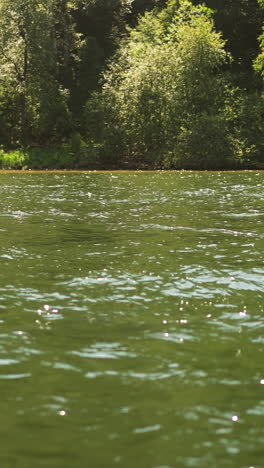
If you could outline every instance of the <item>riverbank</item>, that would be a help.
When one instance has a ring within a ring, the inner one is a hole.
[[[256,170],[264,170],[264,162],[250,162],[238,164],[230,162],[225,166],[201,168],[197,167],[172,167],[168,168],[160,164],[150,161],[120,161],[114,162],[114,157],[104,158],[100,158],[92,152],[81,150],[75,151],[67,145],[63,146],[50,148],[38,148],[20,149],[9,151],[0,150],[0,170],[123,170],[166,170],[168,169],[177,170],[245,170],[249,169]]]
[[[88,168],[95,169],[97,165],[95,160],[91,158],[84,158],[82,152],[78,153],[65,146],[59,146],[61,147],[49,148],[38,148],[20,149],[9,151],[0,150],[0,169],[4,169],[25,170],[30,169],[34,170],[53,169],[83,169]]]
[[[154,170],[159,169],[163,169],[163,167],[159,166],[154,162],[138,161],[123,161],[117,160],[112,156],[107,157],[101,154],[94,145],[90,146],[85,144],[76,148],[71,143],[67,143],[63,145],[55,147],[36,147],[24,149],[8,150],[0,150],[0,170],[120,170],[125,170],[150,169]]]

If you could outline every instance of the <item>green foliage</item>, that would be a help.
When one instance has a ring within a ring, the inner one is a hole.
[[[263,29],[263,33],[260,37],[259,35],[260,52],[256,59],[254,63],[254,67],[256,71],[260,73],[263,79],[264,79],[264,27]]]
[[[1,152],[3,167],[78,167],[82,168],[131,166],[136,167],[219,168],[252,165],[263,159],[263,102],[261,76],[264,77],[264,34],[259,37],[263,23],[263,0],[204,0],[166,0],[30,0],[0,0],[0,145],[13,152]],[[16,152],[18,147],[32,149],[22,153]]]
[[[60,61],[65,63],[65,58],[62,54],[66,55],[65,48],[56,29],[56,11],[54,1],[34,0],[14,0],[10,3],[6,0],[0,0],[0,59],[1,81],[2,86],[6,91],[7,95],[14,94],[14,105],[17,115],[16,124],[19,141],[23,144],[27,144],[35,138],[57,138],[59,128],[59,136],[69,130],[69,121],[66,100],[67,91],[59,84],[59,73]],[[12,144],[12,134],[8,139]]]
[[[246,93],[240,91],[233,104],[233,108],[236,108],[236,124],[233,132],[236,136],[236,141],[239,141],[240,148],[239,149],[240,153],[249,167],[259,166],[257,165],[264,162],[264,93],[262,95],[255,91],[251,93]]]
[[[28,161],[28,154],[22,151],[18,150],[14,150],[11,152],[4,152],[3,149],[0,149],[0,168],[3,169],[21,169],[25,167],[27,167]]]
[[[204,3],[209,7],[213,9],[215,13],[214,16],[216,29],[222,32],[224,37],[227,41],[227,49],[232,55],[234,59],[232,65],[232,71],[239,77],[238,82],[244,79],[243,74],[248,75],[247,80],[247,84],[250,88],[250,82],[252,78],[252,62],[256,57],[258,53],[258,37],[261,33],[264,19],[264,10],[261,10],[261,2],[263,5],[263,0],[193,0],[194,5]]]
[[[98,168],[97,156],[93,148],[89,148],[85,143],[81,145],[78,151],[72,151],[71,142],[62,146],[49,148],[33,148],[26,150],[16,150],[8,151],[0,150],[0,169],[10,170],[11,169],[44,169],[42,170],[51,169],[94,169]]]
[[[90,104],[91,112],[102,107],[101,115],[100,135],[96,134],[96,141],[109,144],[109,152],[119,152],[119,156],[138,164],[163,165],[177,167],[222,167],[230,155],[231,150],[225,122],[224,106],[228,88],[219,70],[228,58],[221,35],[214,30],[210,10],[201,6],[193,7],[190,2],[183,0],[172,19],[168,14],[177,2],[169,2],[168,12],[148,13],[141,19],[137,28],[131,32],[130,39],[110,68],[107,74],[101,98],[97,98],[96,106]],[[94,135],[91,124],[88,130],[90,137]],[[90,118],[91,122],[98,120],[98,116]],[[124,142],[122,146],[116,144],[117,140]]]
[[[2,145],[8,146],[16,146],[20,136],[17,126],[17,109],[18,105],[17,100],[17,95],[14,89],[6,86],[0,85],[0,141]]]

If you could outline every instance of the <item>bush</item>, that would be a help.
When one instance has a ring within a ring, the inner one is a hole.
[[[19,169],[26,168],[28,163],[29,156],[28,153],[26,153],[20,150],[14,150],[9,152],[5,152],[2,148],[0,151],[0,168],[3,169]]]

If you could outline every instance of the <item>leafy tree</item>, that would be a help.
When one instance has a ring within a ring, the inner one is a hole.
[[[56,18],[53,0],[15,0],[11,3],[7,0],[1,0],[0,5],[0,64],[2,89],[7,96],[12,96],[13,105],[18,116],[17,121],[17,138],[21,144],[27,144],[34,138],[54,136],[60,130],[68,126],[66,98],[66,93],[59,81],[58,38],[56,31]]]
[[[231,146],[225,119],[225,103],[228,87],[220,72],[223,63],[227,62],[228,58],[221,35],[214,30],[212,19],[212,13],[208,8],[200,6],[194,7],[189,1],[183,0],[179,2],[173,0],[168,3],[168,7],[160,13],[152,11],[144,15],[135,29],[131,31],[129,41],[122,48],[117,58],[111,65],[107,74],[102,94],[95,98],[98,108],[103,109],[94,119],[101,118],[101,132],[96,141],[111,142],[111,137],[116,151],[116,143],[118,139],[124,143],[121,149],[129,160],[138,163],[139,159],[144,163],[180,167],[221,167],[231,155]],[[94,138],[90,125],[88,132]],[[113,124],[109,126],[110,114]],[[107,122],[103,117],[107,114]]]
[[[255,60],[254,65],[255,70],[260,73],[263,79],[264,79],[264,23],[262,26],[262,34],[258,37],[259,41],[260,51],[258,55]],[[257,0],[259,1],[259,5],[263,12],[264,12],[264,0]]]
[[[216,29],[222,32],[225,40],[227,49],[232,55],[234,59],[233,64],[234,71],[239,72],[247,72],[252,71],[252,62],[258,53],[258,37],[261,32],[264,18],[264,11],[261,11],[260,4],[262,0],[193,0],[194,4],[204,3],[210,8],[214,10],[214,16]]]
[[[167,0],[134,0],[132,3],[132,9],[131,14],[128,19],[128,22],[130,26],[134,26],[137,24],[139,16],[144,14],[148,11],[150,11],[154,9],[158,9],[160,10],[166,6],[167,2]]]
[[[254,67],[256,71],[260,73],[264,80],[264,28],[263,30],[263,34],[259,36],[260,50],[261,48],[261,50],[254,63]]]

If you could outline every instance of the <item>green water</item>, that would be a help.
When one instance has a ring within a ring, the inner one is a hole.
[[[0,174],[0,416],[0,466],[4,468],[138,468],[219,467],[260,468],[264,466],[264,324],[263,320],[264,264],[263,194],[264,172],[227,173],[168,173],[52,173]]]

